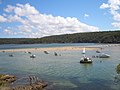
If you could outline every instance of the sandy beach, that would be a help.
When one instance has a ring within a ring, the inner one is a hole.
[[[31,48],[17,49],[10,49],[0,50],[1,51],[9,52],[13,52],[26,51],[60,51],[73,50],[83,50],[84,47],[72,46],[67,47],[69,46],[65,47],[51,47],[47,48],[49,47],[45,48]],[[86,50],[99,50],[101,48],[99,47],[85,47]]]

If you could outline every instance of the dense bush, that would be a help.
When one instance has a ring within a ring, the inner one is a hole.
[[[57,35],[51,36],[40,38],[1,38],[0,40],[0,44],[28,44],[43,43],[120,43],[120,31],[106,31],[102,32],[95,32],[79,33],[71,34]]]

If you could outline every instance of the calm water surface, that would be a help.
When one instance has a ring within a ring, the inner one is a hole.
[[[13,49],[26,48],[38,48],[51,47],[57,47],[70,46],[94,46],[97,44],[93,43],[88,43],[90,44],[86,43],[71,43],[61,44],[54,43],[50,44],[4,44],[0,45],[0,49]]]
[[[120,45],[114,46],[116,45],[109,46],[109,47],[105,45],[104,46],[103,52],[104,52],[111,55],[111,57],[109,58],[104,59],[100,58],[91,58],[93,59],[93,63],[91,64],[81,64],[79,63],[80,59],[82,56],[81,51],[56,51],[58,54],[58,56],[54,56],[54,51],[51,51],[49,51],[49,54],[46,54],[42,51],[34,51],[31,53],[36,55],[36,58],[32,59],[30,58],[30,54],[23,52],[4,52],[6,53],[0,52],[0,73],[12,74],[17,75],[18,79],[18,81],[14,83],[17,84],[23,84],[27,82],[27,79],[24,79],[29,75],[35,75],[39,77],[39,78],[49,82],[50,84],[48,87],[48,89],[53,90],[120,90],[120,82],[117,82],[116,84],[114,77],[117,74],[115,69],[116,67],[120,62]],[[36,44],[38,45],[30,45],[29,48],[35,47],[34,48],[44,47],[73,46],[94,46],[99,47],[97,46],[102,46],[104,45],[93,44],[49,44],[41,46],[43,45]],[[90,51],[86,51],[86,54],[88,57],[92,57],[93,55],[97,55],[96,51],[94,50]],[[23,45],[11,45],[10,47],[15,48],[23,48],[29,46]],[[0,48],[2,49],[6,48],[5,49],[9,48],[10,50],[9,46],[7,45],[1,45]],[[13,57],[9,57],[9,54],[13,54],[15,56]]]

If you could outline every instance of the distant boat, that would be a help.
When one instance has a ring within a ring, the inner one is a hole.
[[[82,54],[85,54],[85,48],[83,48]]]
[[[50,54],[46,51],[44,51],[45,54]]]
[[[5,53],[5,51],[1,51],[4,53]]]
[[[98,49],[96,52],[97,53],[101,53]]]
[[[27,52],[30,54],[31,54],[31,52]]]
[[[55,51],[54,54],[55,56],[59,56],[58,55]]]
[[[110,55],[103,53],[102,52],[99,56],[99,58],[109,58],[110,56]]]
[[[37,56],[35,55],[31,55],[30,58],[35,58]]]
[[[10,54],[9,57],[13,57],[13,54]]]

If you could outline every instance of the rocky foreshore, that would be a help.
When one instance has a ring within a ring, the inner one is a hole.
[[[34,78],[30,77],[29,80],[30,78],[30,83],[25,85],[19,85],[11,87],[10,84],[15,81],[17,80],[15,76],[11,75],[8,75],[0,74],[0,90],[43,90],[47,85],[47,83],[41,80],[37,80],[34,82],[32,82],[32,79]]]
[[[47,86],[48,85],[44,82],[41,82],[39,81],[30,85],[25,85],[12,87],[10,90],[41,90]]]
[[[0,87],[2,85],[9,84],[15,81],[16,81],[16,77],[14,75],[10,75],[0,74]]]

